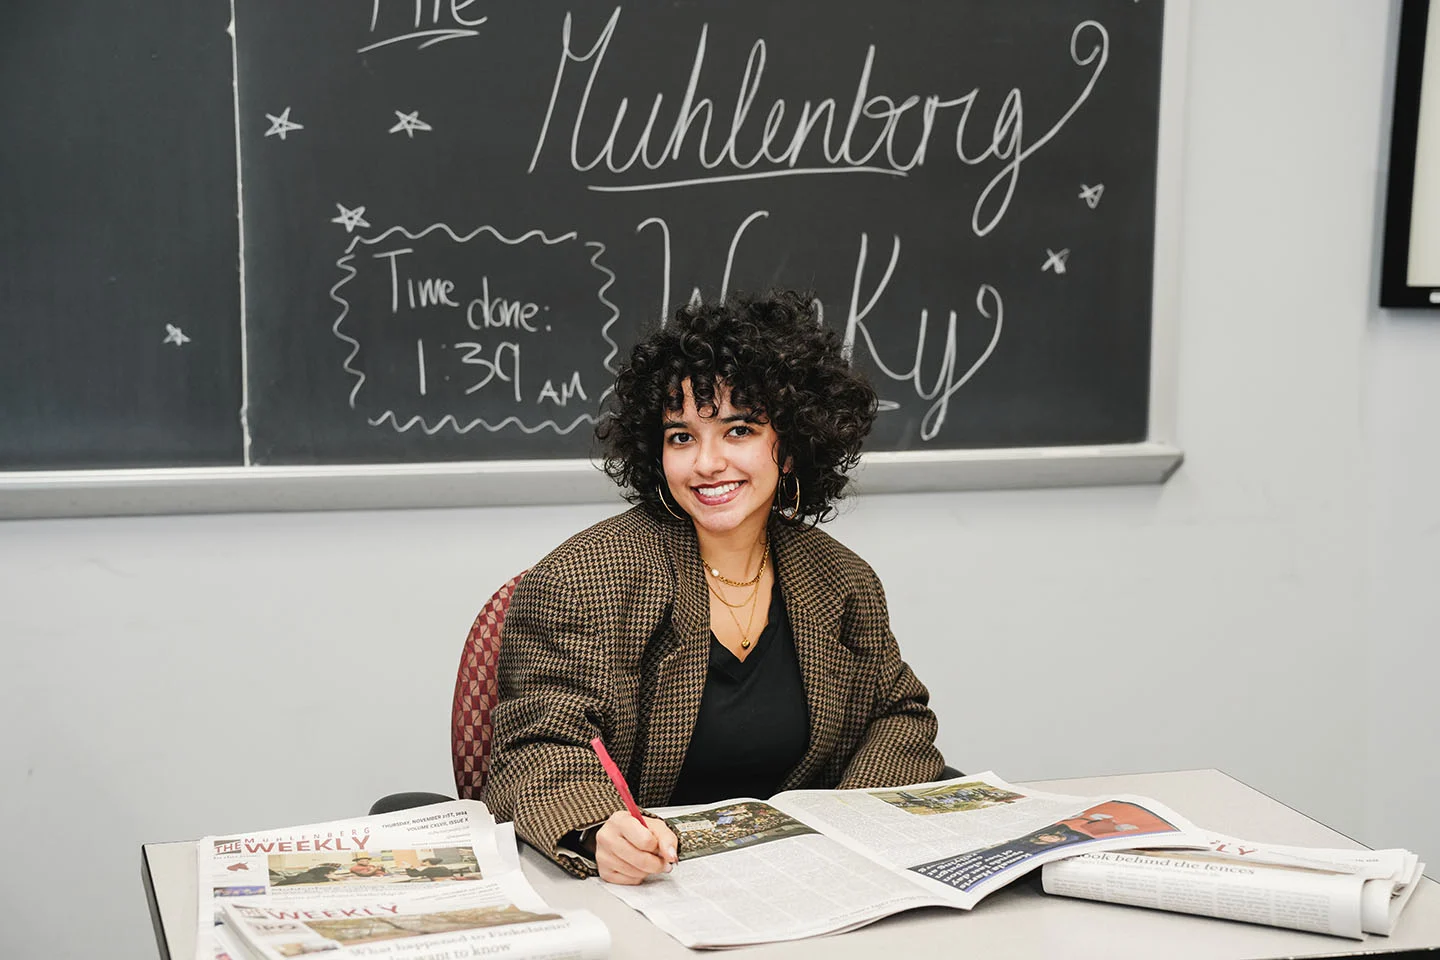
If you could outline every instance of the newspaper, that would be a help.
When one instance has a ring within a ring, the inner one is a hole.
[[[990,893],[1043,864],[1082,851],[1132,848],[1140,836],[1151,846],[1205,848],[1206,835],[1170,809],[1151,799],[1126,795],[1086,798],[1023,790],[990,773],[890,789],[783,792],[766,801],[743,798],[705,806],[657,809],[679,837],[679,862],[670,873],[657,875],[637,886],[603,885],[688,948],[739,946],[842,932],[907,909],[930,906],[970,909]]]
[[[1141,849],[1087,854],[1045,865],[1041,878],[1047,893],[1282,927],[1359,939],[1367,933],[1389,935],[1425,868],[1416,855],[1403,849],[1355,850],[1298,847],[1264,844],[1211,833],[1207,851],[1184,851]]]
[[[210,935],[213,945],[212,960],[248,960],[248,956],[228,928],[222,925],[218,925],[211,928]]]
[[[600,959],[608,954],[609,934],[597,918],[580,911],[553,912],[532,889],[520,869],[512,823],[498,824],[478,801],[453,801],[390,814],[223,837],[207,837],[197,842],[198,902],[196,960],[292,957],[321,950],[336,958],[378,956],[421,960],[462,955],[456,947],[471,946],[463,955],[503,954],[516,957]]]
[[[582,911],[552,912],[538,898],[495,891],[488,897],[472,886],[441,899],[403,902],[393,898],[351,901],[344,904],[304,902],[275,907],[223,904],[224,927],[216,928],[233,932],[257,960],[280,960],[320,952],[333,959],[385,957],[389,960],[453,960],[457,957],[502,956],[551,960],[602,960],[608,955],[609,932],[596,916]]]

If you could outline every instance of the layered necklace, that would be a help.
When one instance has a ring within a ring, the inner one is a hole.
[[[757,572],[753,578],[743,581],[732,580],[722,575],[717,567],[712,565],[701,556],[701,561],[707,575],[706,581],[707,589],[724,607],[740,633],[742,650],[748,650],[752,644],[750,634],[757,604],[759,585],[766,566],[768,555],[768,536],[762,533],[760,562]],[[732,603],[725,598],[711,581],[711,577],[720,582],[735,588],[750,588],[748,597],[738,603]],[[746,623],[743,627],[734,610],[749,606],[749,612]]]

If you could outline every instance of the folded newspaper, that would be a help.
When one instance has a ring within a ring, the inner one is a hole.
[[[1043,866],[1042,883],[1048,893],[1362,939],[1365,933],[1389,935],[1425,868],[1416,855],[1403,849],[1361,850],[1309,848],[1266,844],[1211,834],[1207,851],[1185,851],[1143,849],[1090,853]]]
[[[555,911],[545,904],[521,873],[512,824],[497,824],[481,802],[453,801],[391,814],[222,837],[207,837],[197,842],[198,900],[196,960],[275,960],[322,952],[333,958],[387,957],[396,960],[422,960],[485,955],[603,960],[609,953],[609,933],[599,919],[583,911]]]
[[[1023,790],[989,773],[892,789],[786,791],[767,800],[737,799],[703,806],[657,809],[679,836],[679,864],[637,886],[603,885],[684,945],[694,948],[738,946],[842,932],[907,909],[929,906],[969,909],[990,893],[1043,864],[1081,852],[1135,847],[1137,838],[1154,847],[1206,848],[1207,835],[1161,803],[1130,795],[1087,798]]]

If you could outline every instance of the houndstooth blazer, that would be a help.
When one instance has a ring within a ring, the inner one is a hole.
[[[493,713],[494,745],[484,799],[497,819],[513,819],[518,835],[576,875],[594,875],[589,862],[561,854],[556,844],[569,831],[603,820],[623,806],[589,744],[600,735],[643,807],[667,804],[677,779],[695,723],[707,672],[710,638],[709,605],[694,528],[690,523],[662,521],[635,507],[572,537],[529,571],[517,587],[505,618],[498,664],[499,701]],[[811,527],[797,528],[775,522],[769,531],[772,560],[785,597],[811,718],[808,749],[783,783],[783,789],[894,786],[934,779],[943,767],[927,690],[899,656],[878,577],[865,562],[825,533]]]

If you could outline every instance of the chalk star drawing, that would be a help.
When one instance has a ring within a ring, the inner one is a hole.
[[[265,133],[265,137],[278,136],[282,141],[286,140],[287,134],[292,131],[304,129],[303,125],[290,121],[291,107],[287,106],[280,115],[264,114],[271,123],[271,127]]]
[[[366,207],[362,205],[352,209],[346,208],[343,204],[335,203],[341,213],[329,222],[340,224],[345,227],[347,234],[352,233],[355,229],[371,226],[363,217]]]
[[[172,324],[165,324],[167,333],[161,344],[173,344],[179,346],[192,341],[179,327]]]
[[[1046,247],[1047,259],[1042,267],[1042,271],[1051,270],[1058,275],[1066,273],[1067,269],[1066,263],[1070,254],[1070,249],[1062,249],[1058,253]]]
[[[1105,188],[1104,184],[1098,184],[1094,186],[1082,184],[1079,196],[1092,210],[1097,208],[1103,194]]]
[[[407,114],[397,110],[395,114],[399,118],[397,123],[389,129],[390,134],[404,131],[412,140],[415,131],[432,131],[432,126],[418,119],[418,110]]]

